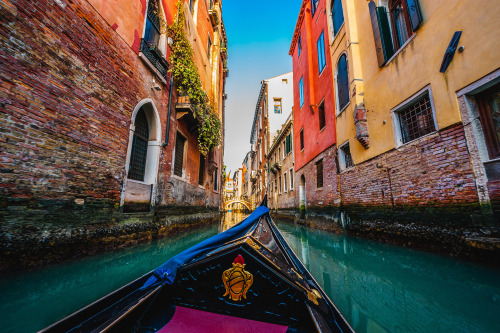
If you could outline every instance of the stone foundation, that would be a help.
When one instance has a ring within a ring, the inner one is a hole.
[[[60,214],[54,214],[50,218],[45,214],[46,224],[39,221],[44,217],[38,217],[30,220],[22,218],[22,223],[16,223],[2,224],[0,228],[0,275],[11,271],[36,268],[65,260],[83,257],[161,238],[204,225],[220,222],[220,215],[218,209],[209,209],[204,207],[182,206],[165,206],[157,208],[154,212],[126,214],[114,212],[109,215],[110,219],[104,220],[106,215],[97,209],[91,210],[87,207],[81,208],[80,214],[74,209],[57,210]],[[82,223],[83,219],[93,223]]]

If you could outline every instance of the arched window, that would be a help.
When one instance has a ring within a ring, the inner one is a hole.
[[[336,36],[341,27],[344,22],[344,18],[342,5],[342,1],[340,0],[333,0],[331,8],[332,19],[333,23],[334,36]]]
[[[348,74],[347,59],[344,53],[340,58],[337,65],[337,93],[338,109],[337,113],[341,112],[349,102],[349,81]]]
[[[130,161],[129,166],[128,178],[133,180],[144,181],[144,178],[146,166],[147,155],[149,136],[149,127],[147,118],[145,113],[142,107],[138,112],[135,121],[135,129],[133,139]]]

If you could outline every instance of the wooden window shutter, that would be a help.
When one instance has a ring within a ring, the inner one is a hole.
[[[199,180],[198,184],[201,185],[203,185],[204,180],[205,168],[205,156],[202,154],[200,154],[200,158],[199,175]]]
[[[374,37],[377,56],[379,68],[386,63],[385,62],[389,59],[394,55],[394,51],[388,19],[387,13],[385,7],[377,7],[374,2],[375,1],[370,1],[369,6],[370,15]]]
[[[174,171],[174,175],[181,177],[182,177],[183,164],[184,152],[184,148],[186,139],[179,133],[177,133],[176,143],[175,150]]]
[[[422,21],[422,17],[421,12],[419,6],[418,0],[407,0],[407,3],[411,24],[413,31],[416,31],[419,27]]]

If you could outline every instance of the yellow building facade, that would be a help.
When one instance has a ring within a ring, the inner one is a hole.
[[[487,176],[488,164],[496,159],[486,152],[480,124],[475,130],[467,128],[475,116],[468,117],[475,100],[472,95],[496,84],[498,80],[500,41],[498,34],[500,30],[500,8],[489,1],[441,0],[326,0],[330,18],[329,23],[330,53],[334,78],[340,193],[342,204],[395,206],[416,205],[421,207],[449,205],[459,207],[482,207],[482,214],[491,214],[490,202],[495,200],[497,175],[492,172]]]

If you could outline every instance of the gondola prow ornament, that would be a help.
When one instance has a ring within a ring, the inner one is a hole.
[[[225,287],[226,291],[223,297],[229,295],[229,298],[234,301],[240,301],[242,297],[246,299],[246,294],[253,282],[253,275],[250,273],[244,270],[245,265],[243,257],[239,254],[233,262],[233,267],[223,272],[222,277],[223,283]]]

